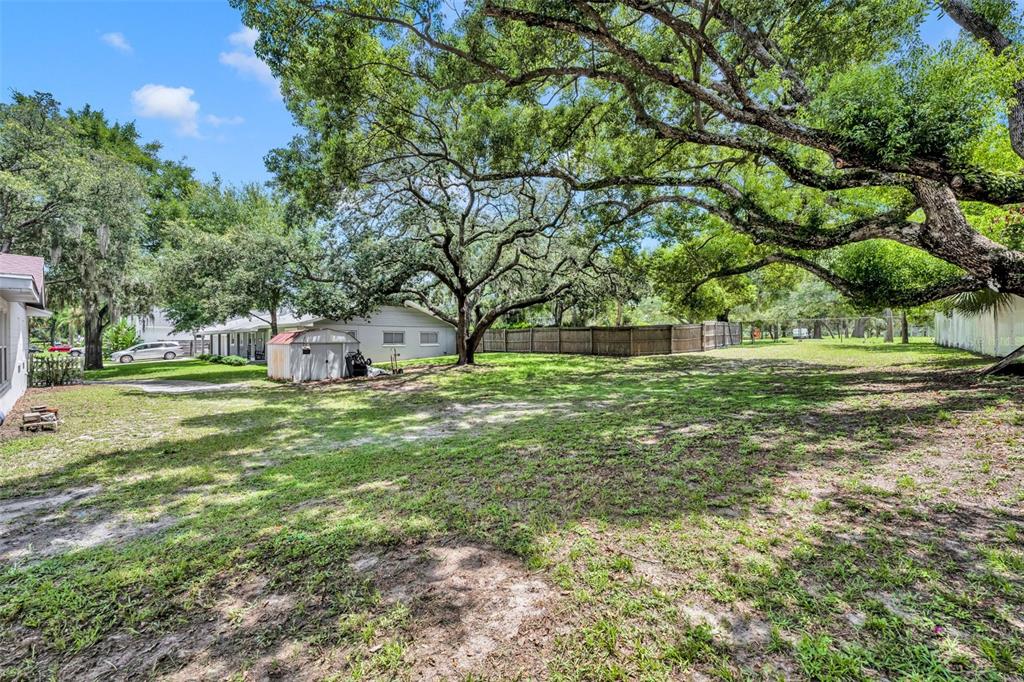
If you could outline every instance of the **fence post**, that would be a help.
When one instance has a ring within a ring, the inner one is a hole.
[[[529,352],[532,353],[534,352],[534,328],[531,327],[529,331],[530,331],[530,345]]]
[[[700,325],[700,334],[699,332],[700,340],[700,348],[701,352],[705,351],[705,323],[702,322]]]
[[[590,345],[589,354],[593,355],[596,354],[594,348],[594,328],[592,325],[589,329],[590,333]]]
[[[556,327],[556,353],[561,354],[561,334],[562,332],[560,327]]]
[[[634,328],[632,325],[629,329],[629,355],[632,356],[636,355],[636,351],[634,345]]]

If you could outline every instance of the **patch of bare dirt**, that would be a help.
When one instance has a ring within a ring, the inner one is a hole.
[[[535,679],[543,676],[555,632],[557,593],[546,581],[528,570],[518,559],[491,548],[466,543],[423,543],[394,549],[358,552],[347,560],[353,580],[334,586],[343,591],[379,591],[382,613],[401,603],[409,610],[408,621],[401,625],[399,635],[406,645],[402,665],[374,679],[459,680],[468,676]],[[352,669],[354,649],[327,636],[338,626],[339,613],[322,600],[272,584],[264,575],[250,575],[216,589],[203,616],[166,631],[146,633],[117,632],[82,651],[64,658],[44,647],[40,634],[26,630],[17,638],[18,651],[0,651],[0,669],[22,662],[34,650],[44,652],[34,663],[41,677],[94,681],[156,679],[177,682],[224,680],[308,680],[337,675],[344,679]],[[370,643],[369,654],[373,655],[380,643]]]
[[[327,675],[328,669],[322,665],[328,661],[315,649],[301,646],[299,640],[281,636],[285,625],[300,619],[315,623],[322,613],[305,612],[297,616],[295,594],[270,590],[266,577],[250,576],[236,584],[225,586],[222,595],[208,608],[207,616],[166,632],[150,633],[118,632],[69,657],[61,658],[45,655],[36,662],[37,670],[58,679],[93,681],[122,680],[170,680],[176,682],[234,679],[255,680],[291,679],[318,679]],[[22,656],[36,646],[45,651],[39,634],[27,631],[20,641]],[[0,653],[0,665],[6,665],[11,661]]]
[[[431,388],[430,383],[423,380],[435,374],[448,371],[463,372],[485,372],[491,369],[483,366],[457,366],[450,363],[434,363],[405,368],[398,374],[337,379],[297,384],[299,388],[306,390],[327,390],[337,387],[344,387],[356,390],[370,390],[396,394],[415,393]],[[381,367],[388,369],[386,362]]]
[[[5,415],[4,423],[0,427],[0,442],[22,437],[43,434],[53,434],[51,431],[34,432],[28,431],[21,431],[22,416],[32,405],[54,404],[54,397],[57,393],[82,389],[82,385],[65,386],[44,388],[31,388],[15,403],[10,412]]]
[[[384,553],[363,552],[352,557],[350,563],[353,569],[371,577],[386,602],[406,604],[411,611],[414,627],[407,657],[412,666],[413,678],[423,680],[462,679],[472,673],[479,675],[520,675],[531,679],[543,673],[545,653],[551,645],[555,632],[553,616],[556,593],[546,581],[528,571],[519,560],[495,550],[470,544],[442,545],[433,544],[409,547]]]
[[[529,419],[557,417],[565,418],[594,409],[601,409],[613,403],[606,401],[593,401],[577,404],[569,402],[552,402],[540,403],[520,401],[498,403],[481,402],[469,404],[453,403],[437,410],[426,410],[410,415],[408,424],[393,432],[383,435],[366,435],[342,443],[341,447],[356,447],[369,444],[402,441],[407,442],[443,438],[464,433],[474,433],[483,428],[510,424]]]
[[[83,504],[101,491],[100,485],[66,490],[43,495],[11,498],[0,501],[0,563],[25,564],[67,552],[120,542],[159,531],[173,524],[175,520],[171,517],[163,517],[147,522],[139,522],[104,511],[90,508]]]
[[[139,389],[146,393],[167,394],[183,394],[206,393],[237,390],[245,388],[246,384],[241,382],[225,383],[220,384],[202,381],[170,379],[140,379],[142,380],[120,381],[115,382],[111,381],[91,382],[97,384],[123,386]]]

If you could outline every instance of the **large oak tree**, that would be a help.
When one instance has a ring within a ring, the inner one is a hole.
[[[754,258],[716,273],[729,276],[779,262],[806,268],[853,297],[872,293],[868,285],[830,268],[832,249],[879,238],[920,250],[950,265],[933,282],[894,294],[892,304],[909,305],[982,289],[1024,295],[1024,253],[1019,228],[994,233],[972,218],[980,211],[1007,211],[1024,201],[1024,83],[1020,19],[1011,0],[866,0],[857,3],[822,0],[485,0],[469,2],[455,18],[434,2],[407,0],[234,0],[263,35],[256,48],[286,80],[309,59],[335,90],[304,121],[321,131],[353,124],[371,79],[392,77],[431,83],[437,90],[481,89],[538,125],[530,137],[505,139],[497,155],[504,163],[483,178],[524,176],[556,178],[620,206],[624,217],[682,204],[750,237],[758,247]],[[929,48],[917,34],[924,19],[932,11],[944,12],[964,29],[962,38]]]
[[[108,123],[101,113],[91,110],[61,112],[58,103],[47,93],[13,94],[11,104],[0,105],[0,251],[17,251],[46,257],[49,304],[80,306],[84,319],[86,369],[102,368],[102,330],[121,313],[148,309],[150,288],[142,266],[152,197],[146,191],[147,172],[157,176],[156,146],[140,146],[134,126]]]
[[[471,364],[485,332],[504,315],[559,299],[572,300],[585,290],[599,285],[614,267],[608,256],[620,236],[619,231],[593,228],[601,222],[563,181],[520,177],[484,178],[487,159],[466,142],[480,139],[471,130],[489,110],[427,103],[405,112],[409,125],[394,126],[378,119],[367,126],[367,139],[385,140],[375,154],[361,154],[362,163],[355,169],[354,186],[318,176],[312,183],[305,171],[310,161],[307,154],[288,154],[289,162],[278,169],[281,182],[304,194],[309,204],[326,204],[330,236],[319,264],[302,264],[306,282],[299,296],[299,310],[342,319],[364,314],[382,303],[411,301],[455,327],[458,364]]]

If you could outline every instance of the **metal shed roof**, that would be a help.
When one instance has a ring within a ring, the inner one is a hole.
[[[348,333],[327,329],[313,329],[311,330],[301,330],[281,333],[275,336],[269,341],[269,345],[312,344],[358,344],[358,340]]]

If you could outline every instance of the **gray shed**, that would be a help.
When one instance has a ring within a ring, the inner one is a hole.
[[[345,354],[357,351],[359,346],[358,341],[348,333],[327,329],[312,329],[281,333],[273,337],[267,345],[268,378],[299,382],[343,378],[346,374]]]

